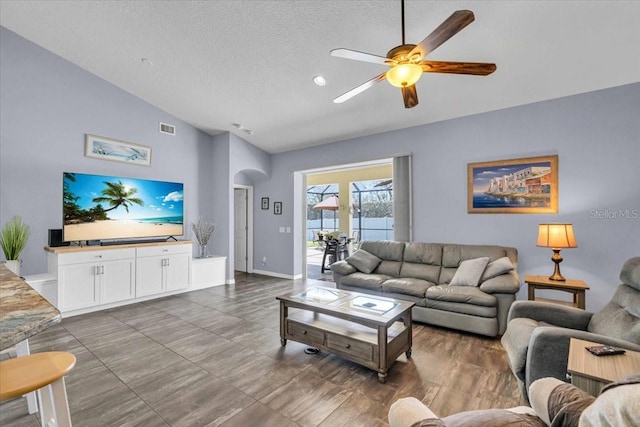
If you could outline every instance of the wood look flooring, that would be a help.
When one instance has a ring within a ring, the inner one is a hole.
[[[275,295],[298,292],[317,285],[332,286],[328,281],[285,280],[256,275],[238,274],[235,285],[221,286],[70,318],[30,339],[31,352],[55,350],[70,351],[77,356],[77,364],[66,380],[73,426],[215,426],[234,427],[257,426],[368,426],[387,426],[388,407],[399,397],[413,396],[419,398],[441,417],[465,410],[497,407],[502,408],[523,405],[515,379],[510,372],[499,340],[415,323],[413,334],[413,357],[407,360],[403,354],[390,369],[386,384],[378,383],[377,373],[328,353],[304,354],[305,345],[290,341],[282,348],[279,336],[279,306]],[[39,426],[36,416],[27,414],[26,399],[17,399],[0,405],[0,424],[4,426]],[[14,352],[5,353],[1,357],[16,357]]]

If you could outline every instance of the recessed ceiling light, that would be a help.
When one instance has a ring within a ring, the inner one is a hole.
[[[317,75],[313,77],[313,82],[318,86],[325,86],[327,82],[325,78],[321,75]]]

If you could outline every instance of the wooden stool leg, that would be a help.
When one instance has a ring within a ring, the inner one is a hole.
[[[44,427],[71,427],[70,412],[67,397],[64,377],[39,390],[41,413],[41,425]]]
[[[29,415],[38,412],[38,407],[36,395],[36,392],[31,392],[25,395],[27,401],[28,411]],[[16,344],[16,351],[17,357],[26,356],[30,354],[30,350],[29,346],[28,339],[23,341]]]

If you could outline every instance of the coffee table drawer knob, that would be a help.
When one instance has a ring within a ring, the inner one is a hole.
[[[303,335],[306,335],[307,334],[307,330],[304,330],[303,333]]]
[[[349,349],[351,346],[350,344],[346,344],[345,348]]]

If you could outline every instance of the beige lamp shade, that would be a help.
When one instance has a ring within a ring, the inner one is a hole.
[[[563,224],[553,223],[551,224],[539,224],[538,239],[537,246],[561,249],[564,248],[574,248],[578,246],[575,237],[572,224]]]
[[[560,254],[561,249],[568,248],[573,248],[577,247],[572,224],[563,224],[553,223],[551,224],[539,224],[538,239],[537,246],[551,248],[553,252],[552,260],[555,265],[554,273],[549,278],[556,281],[565,281],[566,279],[561,275],[559,263],[563,260]]]

